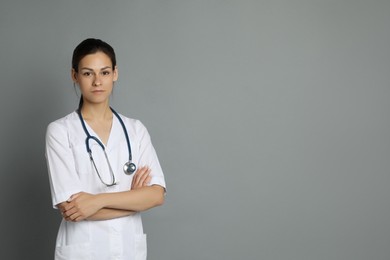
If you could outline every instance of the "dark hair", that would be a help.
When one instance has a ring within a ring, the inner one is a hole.
[[[112,63],[112,68],[115,69],[116,63],[116,58],[114,49],[107,43],[99,39],[89,38],[83,41],[74,49],[72,59],[72,67],[77,73],[78,71],[78,67],[81,60],[86,56],[90,54],[94,54],[98,52],[102,52],[106,54],[110,59]],[[83,97],[81,96],[80,98],[79,109],[81,109],[83,102]]]

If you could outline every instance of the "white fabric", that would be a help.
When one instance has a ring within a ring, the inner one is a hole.
[[[81,191],[94,194],[106,192],[116,192],[130,190],[132,177],[123,173],[123,164],[128,161],[128,149],[123,129],[117,118],[113,116],[112,128],[106,147],[106,151],[118,184],[107,188],[99,179],[88,156],[85,143],[86,136],[77,113],[74,112],[49,124],[46,135],[46,154],[53,206],[65,201],[73,194]],[[55,259],[91,259],[95,260],[104,259],[122,259],[137,260],[146,259],[146,236],[143,231],[140,213],[135,215],[111,220],[95,221],[68,222],[63,220],[60,226],[57,238],[55,254]],[[133,160],[137,167],[147,166],[151,168],[152,179],[150,185],[159,185],[165,188],[165,182],[162,170],[148,132],[140,121],[128,118],[120,115],[127,129],[130,138]],[[105,157],[101,147],[91,139],[90,144],[95,162],[103,179],[110,184],[111,179]],[[86,123],[87,128],[91,135],[98,137],[91,127]]]

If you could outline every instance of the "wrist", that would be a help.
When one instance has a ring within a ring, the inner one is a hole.
[[[104,193],[100,194],[95,194],[94,197],[95,195],[95,200],[96,204],[100,210],[101,209],[102,209],[106,207],[104,200]]]
[[[97,202],[100,208],[108,208],[111,206],[109,205],[110,199],[110,195],[113,195],[110,193],[99,193],[101,194],[96,194],[97,198]]]

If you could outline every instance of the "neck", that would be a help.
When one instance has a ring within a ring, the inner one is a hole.
[[[82,113],[84,119],[90,121],[111,119],[113,115],[108,103],[106,104],[92,104],[84,103],[81,109],[81,113]]]

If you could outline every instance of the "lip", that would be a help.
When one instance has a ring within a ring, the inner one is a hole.
[[[92,93],[102,93],[106,91],[103,90],[93,90]]]

